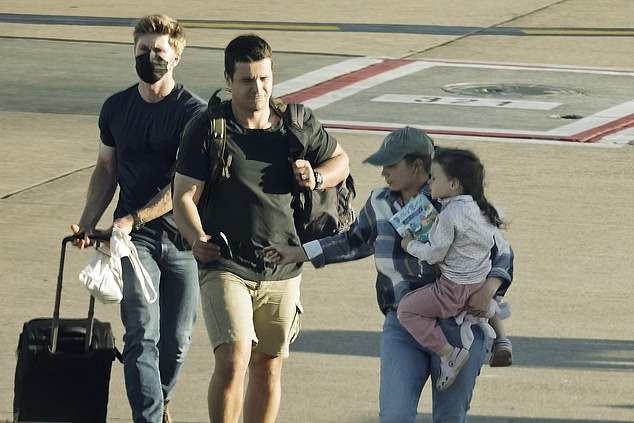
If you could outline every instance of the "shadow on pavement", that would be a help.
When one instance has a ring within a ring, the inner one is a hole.
[[[469,415],[468,418],[469,423],[596,423],[596,420],[562,419],[539,418],[525,417],[502,417],[480,416]],[[415,423],[424,423],[431,422],[431,415],[418,415]],[[602,423],[623,423],[622,421],[610,420],[602,420]]]
[[[514,353],[514,366],[569,368],[605,371],[634,371],[634,341],[629,341],[589,339],[545,338],[531,337],[511,337]],[[367,331],[352,331],[302,330],[299,336],[292,346],[292,351],[299,352],[376,357],[380,356],[380,333]]]

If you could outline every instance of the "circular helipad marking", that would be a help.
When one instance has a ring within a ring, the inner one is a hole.
[[[583,95],[582,91],[578,89],[567,87],[559,87],[548,85],[537,84],[519,83],[508,84],[504,83],[459,83],[455,84],[449,84],[442,87],[444,91],[455,94],[478,96],[517,96],[521,97],[528,96],[564,96]]]

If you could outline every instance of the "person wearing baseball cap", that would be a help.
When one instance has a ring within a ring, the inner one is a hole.
[[[367,163],[378,166],[388,166],[396,163],[408,155],[427,156],[432,157],[434,150],[434,144],[432,139],[422,131],[408,126],[394,131],[387,135],[381,144],[378,150],[363,161]]]
[[[373,190],[355,221],[347,231],[298,246],[275,244],[262,249],[268,261],[280,264],[310,261],[317,269],[327,264],[356,260],[374,255],[377,272],[376,285],[378,306],[385,317],[381,339],[381,361],[379,400],[381,422],[413,423],[416,419],[418,403],[423,388],[430,376],[435,382],[440,372],[440,361],[432,351],[421,346],[398,321],[396,310],[400,300],[411,291],[434,282],[438,276],[436,268],[404,252],[401,246],[401,237],[389,222],[411,199],[419,195],[425,195],[431,200],[428,183],[434,146],[433,140],[421,130],[407,126],[392,132],[385,137],[378,150],[365,159],[364,163],[380,166],[387,185]],[[487,352],[487,339],[479,328],[475,326],[470,355],[450,388],[441,392],[434,383],[429,384],[433,394],[433,421],[465,421],[476,380]],[[513,252],[504,238],[495,236],[496,246],[492,251],[491,264],[492,268],[481,290],[475,293],[469,303],[470,312],[484,315],[488,308],[490,300],[498,288],[508,286],[512,279]],[[449,342],[461,345],[460,328],[452,318],[437,320]],[[342,280],[342,289],[349,289]],[[438,210],[441,205],[433,203]]]

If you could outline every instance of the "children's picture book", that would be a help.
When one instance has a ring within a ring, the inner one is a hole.
[[[438,214],[437,211],[427,196],[421,193],[413,198],[397,213],[389,221],[402,238],[407,236],[407,230],[411,231],[415,239],[425,242],[428,240],[428,233]]]

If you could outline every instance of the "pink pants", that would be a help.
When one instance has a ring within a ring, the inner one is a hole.
[[[442,275],[437,281],[415,290],[405,295],[399,304],[397,312],[398,318],[401,323],[414,338],[422,345],[437,353],[448,343],[443,331],[437,323],[435,318],[448,318],[459,314],[464,308],[470,296],[479,289],[485,281],[473,284],[456,284]]]

